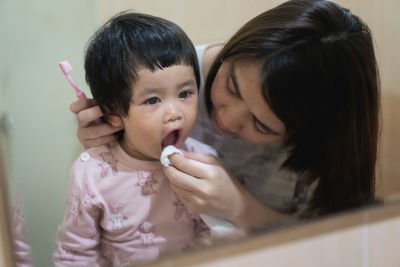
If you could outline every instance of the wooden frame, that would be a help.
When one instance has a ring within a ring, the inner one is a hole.
[[[0,148],[0,266],[15,266],[14,262],[12,244],[12,239],[10,229],[10,219],[11,217],[9,211],[9,206],[8,189],[6,175],[1,146]]]
[[[398,253],[393,253],[389,251],[397,251],[400,247],[400,202],[363,208],[359,210],[328,217],[306,224],[293,226],[285,229],[262,234],[243,241],[215,247],[181,255],[181,256],[166,258],[149,265],[153,267],[186,266],[272,266],[305,266],[309,267],[320,266],[399,266],[400,260]]]

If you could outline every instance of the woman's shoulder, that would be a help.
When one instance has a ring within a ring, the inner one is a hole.
[[[210,68],[214,61],[216,57],[222,48],[224,46],[220,43],[215,43],[217,44],[212,44],[208,45],[204,48],[203,57],[200,63],[202,66],[203,73],[204,77],[206,77]]]

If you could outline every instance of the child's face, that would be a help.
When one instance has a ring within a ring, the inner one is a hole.
[[[174,145],[179,147],[189,135],[194,125],[197,114],[198,90],[193,68],[191,66],[179,65],[173,66],[152,72],[147,69],[140,70],[138,74],[138,78],[132,87],[132,98],[128,116],[121,118],[125,132],[122,139],[121,145],[130,155],[138,159],[149,160],[159,159],[163,148],[168,145]]]

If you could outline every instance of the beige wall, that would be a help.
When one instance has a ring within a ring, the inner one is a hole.
[[[349,0],[341,1],[337,0],[336,2],[350,9],[370,25],[376,42],[376,49],[382,80],[382,102],[383,120],[382,147],[377,186],[379,195],[397,194],[400,190],[400,143],[398,139],[400,135],[400,120],[398,116],[400,112],[400,77],[397,73],[400,68],[400,54],[397,50],[400,46],[400,0]],[[131,9],[163,17],[173,21],[183,28],[195,44],[207,43],[224,41],[242,25],[251,18],[265,10],[283,2],[276,0],[271,1],[259,0],[238,0],[234,1],[224,0],[205,0],[201,1],[189,0],[159,0],[153,1],[119,0],[110,1],[102,0],[100,9],[102,21],[122,10]]]
[[[349,8],[356,14],[369,24],[373,33],[380,71],[382,84],[382,119],[383,125],[381,154],[380,165],[380,177],[377,183],[378,194],[383,195],[399,195],[400,191],[400,143],[398,140],[400,136],[400,120],[399,116],[400,112],[400,77],[399,73],[400,65],[400,52],[398,51],[400,47],[400,19],[399,15],[400,9],[400,1],[396,0],[348,0],[344,1],[335,1],[338,3]]]
[[[234,1],[228,0],[204,0],[200,1],[194,0],[155,0],[151,1],[129,0],[115,0],[113,1],[101,0],[101,16],[104,21],[113,15],[123,10],[130,9],[140,12],[147,13],[168,19],[176,23],[183,28],[195,44],[218,42],[224,41],[228,38],[241,26],[248,20],[261,12],[282,2],[278,0],[238,0]]]

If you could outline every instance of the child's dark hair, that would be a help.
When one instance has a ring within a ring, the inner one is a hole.
[[[357,207],[374,202],[374,190],[378,140],[380,129],[380,82],[371,33],[367,25],[349,11],[330,1],[320,0],[291,0],[261,14],[250,21],[237,32],[226,44],[211,68],[205,86],[206,102],[208,110],[212,109],[210,98],[212,84],[222,61],[246,59],[262,65],[260,71],[261,81],[260,85],[265,100],[279,118],[285,125],[287,132],[285,144],[291,153],[283,166],[303,175],[309,183],[318,182],[310,206],[309,215],[320,215]]]
[[[113,17],[100,28],[93,36],[88,45],[85,56],[85,62],[86,80],[97,103],[107,119],[107,114],[122,116],[128,115],[132,94],[132,86],[138,78],[138,72],[142,69],[154,71],[175,65],[185,65],[193,67],[197,85],[200,85],[200,75],[196,51],[191,41],[181,28],[168,20],[146,14],[130,12],[123,12]]]

